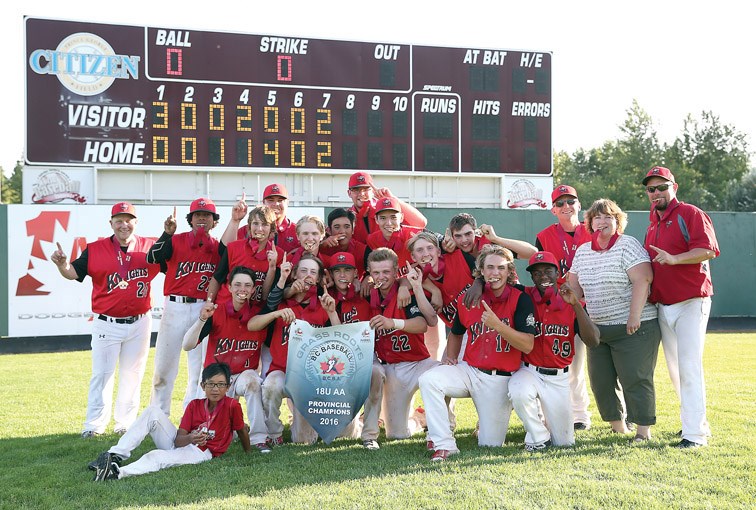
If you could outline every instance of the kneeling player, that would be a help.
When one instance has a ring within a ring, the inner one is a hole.
[[[512,286],[515,278],[515,270],[511,251],[496,245],[486,245],[476,259],[477,272],[485,279],[482,305],[478,307],[466,308],[463,303],[464,295],[457,298],[458,313],[448,339],[447,356],[441,365],[420,376],[420,390],[425,404],[429,436],[435,450],[431,461],[444,461],[448,456],[459,452],[451,430],[444,402],[446,396],[457,398],[472,397],[478,413],[480,427],[478,438],[479,446],[501,446],[506,438],[512,406],[508,396],[508,384],[512,375],[520,366],[522,353],[532,350],[535,332],[532,300],[528,295]],[[462,336],[467,331],[468,341],[462,361],[458,362]]]
[[[201,386],[207,398],[193,400],[187,407],[177,430],[165,413],[157,406],[148,406],[114,447],[103,453],[97,459],[95,481],[116,479],[143,474],[174,466],[200,463],[221,455],[226,451],[232,440],[234,430],[238,434],[242,446],[247,453],[251,450],[248,434],[245,427],[241,408],[238,402],[225,395],[232,375],[229,366],[223,363],[214,363],[203,369]],[[135,462],[122,466],[122,461],[130,457],[132,451],[140,445],[147,435],[150,435],[158,449],[148,452]]]
[[[523,356],[523,366],[512,377],[509,383],[509,393],[512,403],[526,430],[525,447],[527,451],[539,451],[551,445],[570,446],[574,444],[574,430],[570,391],[569,369],[575,352],[575,334],[580,332],[579,338],[590,347],[598,345],[599,330],[591,321],[572,290],[565,284],[557,292],[558,262],[553,253],[540,251],[531,257],[527,268],[535,285],[524,289],[534,302],[536,331],[533,349]],[[539,401],[546,421],[546,426],[539,416]]]
[[[256,311],[249,302],[255,286],[253,271],[246,267],[236,266],[229,275],[231,300],[219,305],[207,301],[194,325],[184,335],[183,348],[188,351],[199,347],[199,340],[208,335],[207,352],[205,362],[206,367],[214,361],[228,363],[232,374],[228,396],[236,398],[244,396],[247,407],[247,417],[249,421],[251,441],[261,453],[270,453],[270,448],[266,445],[267,431],[264,419],[261,387],[262,381],[257,371],[260,358],[260,348],[265,339],[264,333],[250,332],[247,328],[247,323]]]

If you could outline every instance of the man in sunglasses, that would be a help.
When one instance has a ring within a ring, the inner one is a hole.
[[[706,415],[706,400],[702,358],[706,331],[713,292],[709,261],[720,254],[711,218],[696,206],[677,201],[678,184],[669,169],[656,165],[648,171],[642,182],[651,204],[650,221],[644,244],[651,258],[654,274],[649,301],[657,305],[662,335],[662,343],[670,377],[681,402],[682,439],[676,448],[693,448],[706,445],[710,433]]]
[[[545,251],[553,254],[558,262],[559,277],[564,277],[570,269],[577,248],[584,243],[591,241],[591,236],[579,219],[581,207],[576,190],[571,186],[560,184],[552,192],[552,212],[559,222],[549,226],[537,234],[536,241],[536,248],[540,251]],[[575,430],[588,430],[591,424],[590,414],[588,410],[589,400],[584,367],[586,358],[586,349],[583,341],[577,340],[575,344],[575,351],[570,370],[570,392]]]

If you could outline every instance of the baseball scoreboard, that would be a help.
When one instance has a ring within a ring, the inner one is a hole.
[[[435,47],[379,42],[361,42],[77,22],[26,17],[26,159],[29,164],[143,167],[181,169],[279,169],[315,172],[354,169],[405,171],[409,172],[551,174],[551,53],[545,52],[476,48]]]

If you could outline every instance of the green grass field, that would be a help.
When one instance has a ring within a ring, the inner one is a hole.
[[[578,433],[576,446],[533,455],[523,451],[524,428],[514,414],[504,448],[478,448],[472,433],[477,418],[470,399],[458,400],[458,444],[463,453],[440,465],[430,464],[423,437],[381,443],[381,450],[369,453],[356,441],[337,440],[329,446],[286,445],[265,456],[257,453],[247,454],[235,442],[224,457],[196,466],[183,466],[144,476],[96,484],[85,465],[118,440],[112,433],[88,440],[78,438],[85,411],[90,364],[89,352],[0,356],[0,372],[4,381],[0,386],[0,508],[9,508],[186,508],[566,508],[754,508],[755,504],[756,333],[709,334],[705,358],[710,422],[714,436],[706,449],[682,450],[671,448],[680,427],[677,402],[661,355],[657,369],[658,423],[648,444],[630,447],[627,438],[611,434],[594,409],[593,429]],[[180,418],[184,381],[183,366],[173,405],[174,422]],[[152,367],[151,357],[142,389],[142,407],[148,402]],[[134,454],[135,458],[153,447],[149,439]]]

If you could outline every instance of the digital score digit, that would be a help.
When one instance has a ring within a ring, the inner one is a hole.
[[[26,159],[31,164],[200,168],[204,170],[272,168],[318,171],[363,169],[413,172],[551,174],[551,53],[492,49],[435,47],[401,44],[357,42],[101,24],[26,17]]]

